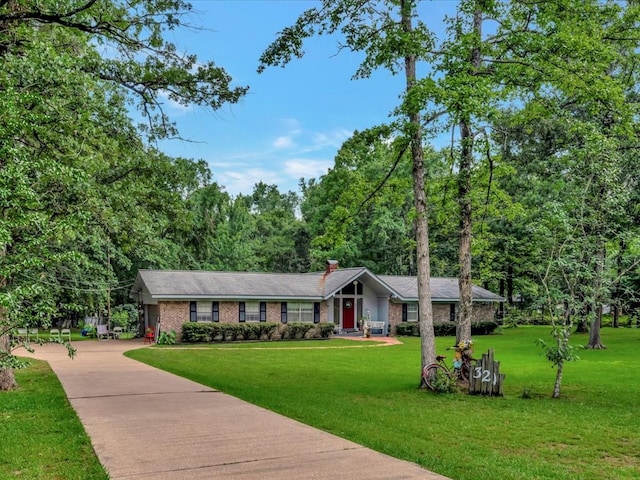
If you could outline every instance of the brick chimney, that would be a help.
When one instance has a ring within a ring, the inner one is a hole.
[[[336,260],[327,260],[326,263],[325,275],[327,275],[338,269],[340,263]]]

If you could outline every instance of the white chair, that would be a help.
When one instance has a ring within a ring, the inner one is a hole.
[[[67,328],[61,330],[61,338],[64,342],[66,336],[66,341],[71,342],[71,330]]]
[[[50,328],[49,341],[54,341],[61,342],[61,334],[59,329],[55,328],[51,329]]]
[[[97,325],[97,331],[96,329],[98,341],[99,340],[104,337],[104,338],[108,340],[109,338],[109,333],[107,327],[107,325]]]
[[[115,328],[114,326],[112,333],[112,337],[115,339],[119,339],[123,332],[123,331],[122,327],[116,326]]]

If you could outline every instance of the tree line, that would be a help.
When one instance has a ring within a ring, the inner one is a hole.
[[[161,94],[183,104],[199,104],[214,109],[239,100],[249,88],[235,85],[223,68],[180,53],[163,36],[168,29],[181,27],[191,6],[180,0],[86,1],[68,0],[50,5],[31,0],[1,0],[0,5],[0,199],[0,364],[15,367],[6,333],[20,324],[45,326],[67,315],[100,312],[109,304],[129,303],[128,291],[139,268],[303,272],[320,269],[329,257],[346,266],[365,266],[377,273],[418,276],[421,329],[433,333],[428,276],[458,276],[461,290],[460,340],[470,337],[471,280],[504,295],[509,307],[524,305],[553,317],[557,341],[547,352],[561,369],[573,324],[590,331],[592,348],[603,347],[599,332],[603,304],[611,305],[615,314],[638,311],[640,196],[638,185],[638,76],[639,8],[636,2],[594,1],[523,2],[460,0],[443,36],[437,39],[428,26],[428,2],[372,0],[323,0],[284,30],[259,60],[259,70],[285,64],[302,54],[304,40],[314,35],[340,33],[341,47],[366,54],[354,77],[365,80],[376,68],[404,74],[407,88],[390,122],[355,133],[337,152],[333,167],[320,178],[300,179],[300,193],[279,191],[276,186],[258,183],[251,193],[232,196],[214,181],[205,161],[169,157],[154,147],[159,139],[180,135],[162,109]],[[422,364],[432,363],[436,355],[433,335],[427,332],[422,338]],[[146,123],[136,124],[130,118],[130,108],[137,108]],[[448,145],[432,146],[446,131],[450,133]]]

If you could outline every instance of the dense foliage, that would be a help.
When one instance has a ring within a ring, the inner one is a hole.
[[[330,338],[335,328],[335,324],[323,322],[318,324],[295,322],[285,324],[268,322],[250,323],[200,323],[190,322],[182,325],[182,341],[186,343],[204,343],[238,341],[269,341],[286,340]]]
[[[341,266],[365,266],[379,274],[418,274],[415,161],[406,139],[415,139],[415,123],[398,120],[419,113],[425,137],[423,163],[429,226],[430,269],[433,276],[458,276],[468,259],[471,279],[505,296],[510,317],[546,316],[564,328],[590,330],[590,347],[604,347],[598,333],[604,306],[611,306],[615,320],[621,312],[640,314],[640,162],[638,154],[638,85],[639,5],[635,2],[561,0],[556,2],[459,1],[457,17],[449,19],[446,37],[436,40],[421,21],[408,31],[406,8],[413,7],[414,20],[425,14],[415,2],[384,1],[324,0],[305,14],[293,29],[281,31],[284,50],[268,50],[261,61],[278,65],[301,53],[302,41],[318,28],[325,33],[342,32],[350,48],[367,54],[355,77],[366,78],[376,67],[400,72],[406,55],[418,61],[427,73],[406,92],[391,124],[355,132],[336,154],[334,167],[320,178],[301,179],[299,195],[260,182],[247,194],[232,196],[214,181],[205,161],[168,157],[154,147],[154,141],[177,133],[163,111],[159,96],[168,94],[173,101],[216,107],[239,100],[247,88],[234,86],[222,68],[180,54],[162,38],[166,29],[179,27],[190,6],[182,1],[66,1],[0,0],[0,337],[14,327],[39,327],[88,314],[103,314],[109,305],[130,304],[129,289],[139,268],[209,269],[239,271],[302,272],[321,269],[328,257],[339,260]],[[441,150],[428,144],[450,129],[453,143]],[[136,126],[129,117],[132,106],[139,109],[147,123]],[[8,347],[0,345],[0,363],[7,360]],[[470,239],[469,252],[459,246]],[[561,327],[558,342],[567,337]]]

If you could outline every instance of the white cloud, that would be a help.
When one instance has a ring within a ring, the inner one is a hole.
[[[295,138],[300,136],[303,134],[303,130],[299,121],[292,118],[282,119],[286,132],[275,139],[271,144],[273,148],[280,149],[285,149],[292,148],[296,146]]]
[[[295,144],[290,136],[281,136],[276,139],[273,143],[273,147],[277,148],[278,149],[283,149],[292,147]]]
[[[285,161],[284,166],[284,170],[287,175],[297,179],[304,177],[305,179],[316,178],[327,173],[328,169],[333,165],[333,161],[321,160],[295,159]]]
[[[282,186],[283,180],[281,176],[276,173],[278,172],[262,169],[249,169],[241,171],[230,171],[214,172],[214,180],[225,187],[225,191],[234,196],[241,194],[247,195],[252,193],[255,185],[261,181],[269,185],[273,184],[278,185],[279,189],[287,190],[288,188]]]
[[[353,132],[343,129],[338,129],[327,133],[314,133],[307,147],[309,151],[317,151],[326,148],[339,149],[345,141],[352,136]]]
[[[299,122],[293,119],[287,119],[283,121],[287,129],[270,141],[268,148],[261,148],[254,143],[236,145],[226,152],[217,154],[210,162],[214,180],[224,187],[230,195],[251,194],[256,183],[263,182],[269,185],[277,185],[279,192],[298,191],[300,178],[309,179],[322,177],[333,165],[333,159],[337,151],[347,139],[352,136],[352,132],[344,129],[337,129],[324,133],[305,131]]]
[[[166,90],[162,90],[158,92],[158,98],[160,102],[165,104],[165,106],[170,108],[172,111],[171,115],[181,115],[193,110],[193,105],[183,105],[169,98],[169,94]]]

